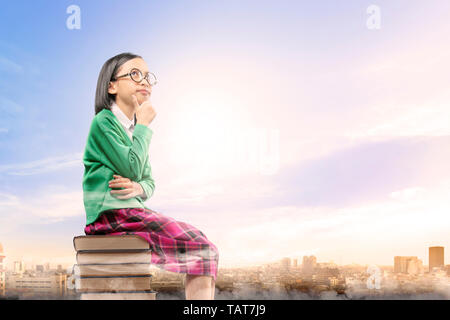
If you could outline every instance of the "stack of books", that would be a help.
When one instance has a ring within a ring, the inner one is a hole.
[[[74,267],[75,283],[75,288],[77,293],[81,293],[81,300],[156,300],[156,291],[151,289],[151,282],[153,274],[151,263],[151,253],[150,244],[142,238],[136,235],[89,235],[74,237],[73,242],[76,253],[76,259],[77,263]]]

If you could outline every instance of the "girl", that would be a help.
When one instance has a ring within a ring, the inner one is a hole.
[[[149,126],[156,115],[149,98],[157,78],[150,72],[146,63],[141,56],[129,53],[123,53],[110,58],[103,66],[98,77],[95,102],[95,116],[92,122],[83,158],[85,169],[83,180],[84,203],[87,217],[85,231],[85,235],[104,234],[116,235],[129,234],[137,234],[149,242],[152,250],[152,263],[164,270],[186,274],[185,289],[186,299],[214,299],[215,283],[217,275],[219,253],[216,247],[201,231],[189,224],[179,221],[147,208],[143,202],[152,196],[155,186],[148,157],[149,144],[153,133]]]

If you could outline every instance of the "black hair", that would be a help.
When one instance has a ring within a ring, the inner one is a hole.
[[[128,61],[135,58],[143,58],[140,56],[132,53],[126,52],[117,55],[107,60],[102,67],[98,78],[95,97],[95,114],[97,114],[104,109],[111,110],[111,106],[115,101],[116,95],[108,93],[109,84],[115,76],[121,66]]]

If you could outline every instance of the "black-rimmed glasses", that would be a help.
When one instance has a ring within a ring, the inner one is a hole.
[[[133,68],[129,73],[118,76],[112,79],[112,81],[114,81],[118,79],[123,77],[130,76],[131,79],[137,83],[141,83],[144,78],[148,83],[149,85],[153,86],[158,82],[155,75],[153,73],[149,72],[144,76],[140,70],[136,68]]]

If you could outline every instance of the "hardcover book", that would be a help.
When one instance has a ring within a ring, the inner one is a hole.
[[[113,251],[146,250],[150,250],[150,244],[146,240],[141,237],[137,235],[89,235],[87,236],[80,236],[74,237],[73,241],[74,247],[77,252],[82,251]]]

